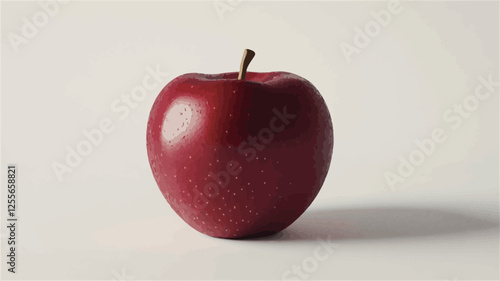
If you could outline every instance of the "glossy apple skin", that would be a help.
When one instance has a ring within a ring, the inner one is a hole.
[[[333,146],[333,130],[330,114],[324,100],[314,86],[302,77],[287,72],[255,73],[249,72],[244,80],[237,80],[238,72],[210,75],[193,73],[180,76],[171,81],[160,93],[151,109],[147,130],[147,152],[154,177],[162,193],[174,211],[189,225],[200,232],[213,237],[230,238],[255,237],[269,235],[283,230],[297,219],[312,202],[320,190],[329,169]]]

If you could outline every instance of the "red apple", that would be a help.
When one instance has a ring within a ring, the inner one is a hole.
[[[246,68],[254,53],[246,49],[240,73],[206,74],[191,73],[179,76],[163,88],[152,107],[147,127],[147,151],[154,177],[162,193],[174,211],[193,228],[209,236],[227,238],[264,236],[279,232],[295,221],[310,205],[320,190],[329,169],[333,146],[333,129],[329,111],[321,95],[312,84],[300,76],[288,72],[246,73]]]

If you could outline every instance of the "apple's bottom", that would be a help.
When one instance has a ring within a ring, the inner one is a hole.
[[[281,232],[282,231],[264,231],[260,232],[244,236],[236,237],[214,237],[217,238],[227,239],[238,240],[253,239],[266,238],[264,237],[270,238]]]

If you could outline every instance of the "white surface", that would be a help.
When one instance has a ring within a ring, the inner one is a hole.
[[[1,81],[2,169],[10,162],[19,165],[19,242],[18,279],[94,279],[117,280],[123,272],[131,279],[279,279],[295,265],[309,265],[320,242],[330,238],[338,247],[308,275],[308,279],[425,279],[448,280],[499,278],[498,188],[498,89],[454,131],[441,117],[447,110],[474,92],[479,76],[486,77],[491,74],[498,82],[498,3],[412,3],[402,3],[403,9],[349,64],[340,50],[341,41],[352,44],[355,26],[362,27],[372,19],[370,12],[387,8],[387,3],[301,2],[244,2],[219,18],[211,2],[168,3],[110,2],[69,2],[16,54],[8,40],[9,31],[18,33],[24,16],[29,18],[42,9],[34,2],[2,2],[2,77]],[[289,71],[307,78],[320,90],[328,105],[334,120],[335,142],[332,168],[317,199],[304,215],[284,232],[266,239],[243,241],[214,239],[195,232],[176,216],[158,191],[147,161],[145,135],[149,109],[162,86],[178,75],[189,72],[213,73],[237,71],[243,48],[252,48],[257,54],[248,71]],[[67,144],[74,148],[83,138],[82,129],[97,128],[104,117],[110,117],[116,129],[59,183],[51,165],[53,161],[64,162]],[[407,157],[416,147],[413,141],[430,137],[433,128],[442,128],[448,137],[405,182],[389,188],[383,173],[397,170],[399,154]],[[113,102],[142,82],[147,67],[156,65],[170,74],[126,116],[111,110]],[[5,187],[2,179],[2,224],[5,217]],[[6,270],[2,260],[2,278],[13,278]],[[2,238],[2,259],[6,244]]]

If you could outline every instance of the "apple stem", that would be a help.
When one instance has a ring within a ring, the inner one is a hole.
[[[240,68],[238,79],[238,80],[242,80],[245,79],[247,69],[251,61],[255,55],[255,52],[249,49],[245,49],[243,55],[241,63]]]

